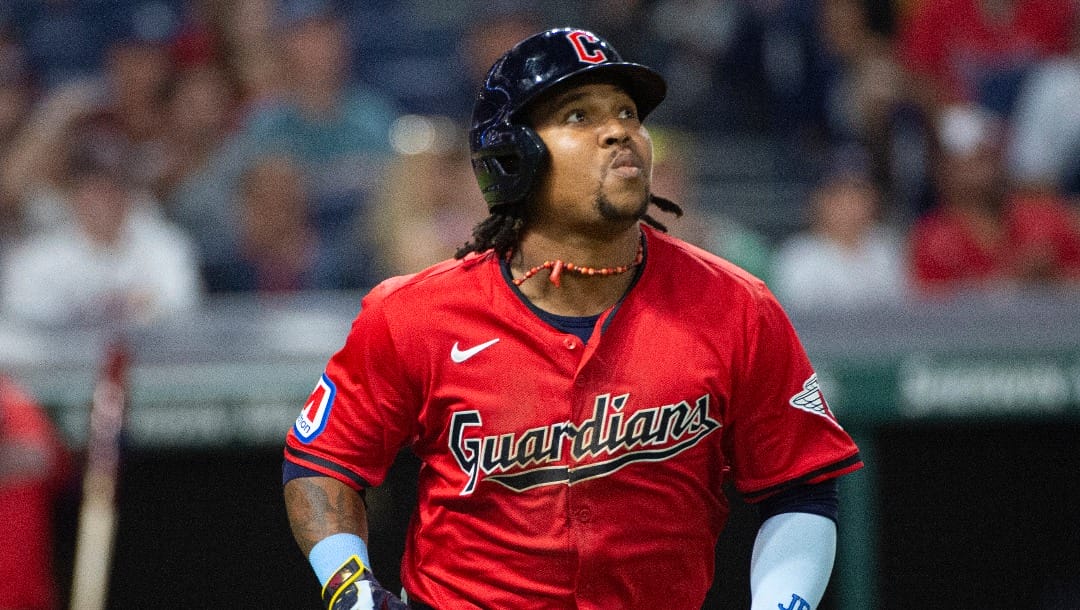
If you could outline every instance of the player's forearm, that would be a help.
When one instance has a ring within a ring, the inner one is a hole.
[[[836,550],[836,525],[832,520],[816,514],[790,512],[776,515],[766,520],[762,525],[755,540],[750,572],[752,603],[751,610],[772,610],[778,608],[797,610],[815,610],[820,602],[830,578]]]
[[[379,585],[372,572],[366,548],[367,530],[367,515],[361,496],[347,485],[329,477],[316,476],[290,479],[285,485],[285,504],[294,536],[323,586],[322,595],[326,607],[332,610],[357,610],[376,608],[391,610],[408,610],[406,605]]]
[[[289,481],[284,487],[285,503],[293,535],[306,557],[316,544],[329,536],[340,533],[356,534],[366,541],[368,537],[368,524],[365,506],[360,494],[338,480],[327,477],[301,477]]]

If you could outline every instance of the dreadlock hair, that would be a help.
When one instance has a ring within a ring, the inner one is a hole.
[[[493,207],[490,215],[475,226],[472,232],[472,241],[468,242],[456,251],[455,258],[460,259],[472,252],[483,252],[491,248],[499,258],[504,258],[511,254],[518,243],[521,230],[525,224],[524,218],[525,210],[524,202],[516,202],[512,204],[504,204]]]
[[[683,213],[682,207],[670,200],[650,193],[650,202],[661,210],[672,214],[677,218],[681,217]],[[667,227],[646,213],[642,219],[645,223],[664,233],[668,231]]]
[[[500,258],[506,258],[512,253],[519,241],[521,231],[525,224],[525,206],[523,201],[493,207],[490,215],[475,226],[472,232],[472,241],[468,242],[456,251],[455,258],[460,259],[472,252],[480,253],[490,249]],[[682,207],[668,199],[651,194],[648,200],[662,211],[672,214],[677,218],[683,215]],[[662,232],[669,231],[666,226],[647,213],[642,216],[643,222]]]

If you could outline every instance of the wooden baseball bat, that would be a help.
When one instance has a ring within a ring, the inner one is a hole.
[[[102,367],[95,386],[91,405],[87,437],[81,503],[79,512],[70,605],[71,610],[103,610],[107,601],[117,515],[116,494],[120,461],[120,446],[127,401],[127,375],[130,357],[127,348],[121,341],[115,341],[106,346]]]

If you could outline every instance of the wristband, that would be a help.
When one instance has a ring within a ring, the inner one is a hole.
[[[322,599],[329,610],[340,608],[356,609],[361,608],[373,608],[373,600],[370,577],[354,586],[357,581],[362,579],[368,570],[360,561],[357,556],[353,555],[346,560],[335,572],[324,586],[322,592]],[[362,589],[359,584],[365,585]]]
[[[308,559],[321,585],[325,586],[330,579],[350,557],[356,556],[363,565],[369,569],[370,563],[368,551],[365,543],[358,535],[347,533],[338,533],[327,537],[318,542],[309,553]]]

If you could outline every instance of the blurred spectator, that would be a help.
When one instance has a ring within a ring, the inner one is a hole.
[[[776,253],[770,286],[785,306],[801,309],[828,309],[858,307],[895,301],[907,295],[903,242],[880,218],[880,193],[870,177],[868,157],[861,150],[848,148],[838,151],[833,164],[810,196],[810,229],[787,238]]]
[[[552,26],[569,24],[580,25],[579,21],[564,16],[576,14],[578,4],[555,0],[445,0],[441,2],[342,2],[353,43],[353,67],[355,77],[376,87],[394,100],[402,114],[449,116],[454,121],[467,122],[486,66],[499,56],[495,51],[502,44],[509,46],[517,42],[514,32],[530,34]]]
[[[164,165],[157,181],[155,195],[167,206],[172,203],[172,196],[176,188],[190,178],[202,172],[227,139],[235,134],[239,120],[239,98],[223,70],[214,63],[197,64],[181,71],[172,84],[166,105],[166,114],[163,118],[165,138],[163,150]]]
[[[107,97],[105,101],[134,150],[130,160],[129,174],[135,185],[157,194],[168,170],[166,143],[167,92],[175,74],[169,50],[170,37],[173,33],[171,28],[147,31],[134,28],[118,37],[107,46],[102,73]]]
[[[350,80],[347,30],[332,2],[296,0],[277,6],[264,0],[238,0],[228,18],[231,50],[245,49],[249,59],[255,59],[264,44],[270,44],[272,70],[278,69],[278,52],[284,79],[277,82],[278,92],[261,91],[266,96],[252,99],[252,89],[241,93],[247,112],[237,132],[209,154],[201,168],[178,182],[167,206],[198,243],[205,272],[219,273],[243,262],[232,259],[241,251],[241,175],[267,157],[294,159],[303,174],[308,205],[306,215],[320,248],[319,274],[313,278],[314,287],[329,289],[356,288],[373,285],[386,273],[377,255],[368,200],[379,190],[383,171],[390,156],[389,131],[397,112],[385,97]],[[208,286],[220,290],[231,282],[220,277],[207,277]]]
[[[34,93],[27,64],[25,49],[12,39],[0,33],[0,159],[5,158],[9,153],[30,113],[34,98]],[[21,229],[22,208],[20,199],[0,181],[0,248],[8,240],[18,235]]]
[[[69,146],[64,157],[64,199],[69,214],[67,220],[40,234],[30,236],[16,245],[5,259],[0,290],[0,305],[14,318],[47,325],[96,324],[116,315],[136,323],[147,323],[194,308],[200,293],[194,251],[185,234],[163,220],[155,206],[139,198],[128,174],[131,150],[116,122],[107,115],[100,114],[80,120],[63,136]]]
[[[256,108],[235,137],[214,157],[209,170],[178,191],[175,205],[178,216],[198,238],[206,262],[213,264],[237,250],[239,229],[236,216],[229,213],[240,173],[259,157],[282,155],[295,159],[309,180],[310,218],[327,263],[319,278],[319,288],[348,289],[372,286],[386,274],[377,255],[370,217],[370,199],[377,190],[390,154],[388,130],[397,113],[392,104],[379,93],[350,80],[347,31],[336,7],[326,0],[294,0],[283,4],[275,19],[284,64],[285,90],[281,99]]]
[[[1011,132],[1008,145],[1008,161],[1011,178],[1021,187],[1037,192],[1068,192],[1073,195],[1080,195],[1080,106],[1077,102],[1080,97],[1080,13],[1074,15],[1069,54],[1048,59],[1038,64],[1021,84],[1011,122]]]
[[[825,102],[828,122],[833,141],[863,140],[874,136],[874,132],[884,127],[895,107],[903,101],[905,91],[902,70],[894,56],[891,41],[871,28],[868,8],[865,2],[858,0],[819,0],[816,22],[823,48],[824,59],[831,73]]]
[[[58,607],[58,595],[52,567],[54,502],[67,473],[67,454],[65,446],[45,411],[8,378],[0,374],[0,519],[5,524],[0,530],[0,608],[26,610],[52,610]]]
[[[19,206],[21,225],[19,231],[25,234],[58,228],[68,222],[69,212],[63,196],[67,136],[74,125],[104,107],[105,93],[98,79],[71,80],[51,89],[34,106],[29,116],[8,146],[0,163],[0,190]]]
[[[54,228],[66,222],[68,210],[63,201],[63,171],[60,162],[64,157],[65,135],[72,124],[93,113],[107,110],[114,115],[118,127],[137,150],[127,161],[131,166],[126,173],[136,188],[152,189],[161,179],[166,167],[164,144],[164,95],[173,72],[166,47],[170,11],[165,11],[165,25],[157,24],[152,2],[141,6],[139,14],[127,16],[111,26],[109,40],[102,43],[102,65],[82,78],[66,80],[48,88],[5,151],[0,167],[0,190],[22,210],[23,232]]]
[[[1072,0],[937,0],[920,2],[910,13],[903,16],[898,25],[898,43],[903,63],[915,76],[913,84],[917,86],[925,103],[934,108],[953,103],[975,103],[1003,116],[1011,112],[1018,85],[1033,63],[1050,56],[1065,53],[1068,49],[1074,9]]]
[[[834,88],[839,65],[825,38],[828,33],[821,25],[832,23],[825,15],[820,3],[801,0],[771,0],[752,4],[762,25],[761,46],[761,70],[768,86],[772,105],[770,120],[774,132],[796,146],[816,148],[833,135],[829,133],[828,106],[836,97],[830,95],[830,90]]]
[[[701,148],[692,132],[666,127],[653,126],[649,130],[654,144],[652,183],[652,193],[671,200],[681,205],[685,213],[682,217],[669,223],[671,233],[691,243],[720,256],[762,279],[766,279],[771,253],[765,238],[732,218],[706,205],[702,200],[699,185]],[[721,206],[723,202],[715,202]]]
[[[490,18],[469,21],[465,26],[457,50],[457,72],[462,75],[459,89],[453,97],[453,104],[449,109],[444,108],[440,111],[454,120],[465,122],[470,120],[474,102],[489,69],[502,54],[518,42],[548,27],[541,12],[529,3],[512,2],[496,2],[493,14],[488,13],[493,10],[486,5],[481,8]]]
[[[861,0],[821,0],[818,4],[817,24],[821,42],[821,69],[818,76],[823,86],[826,142],[832,146],[853,142],[861,143],[870,153],[870,176],[885,196],[884,219],[895,224],[908,224],[927,207],[931,184],[926,156],[932,143],[933,132],[930,121],[917,101],[910,96],[909,76],[895,59],[892,41],[871,27],[871,14],[868,4]]]
[[[376,206],[376,223],[380,244],[391,273],[398,274],[414,273],[442,260],[453,257],[455,251],[469,240],[476,219],[488,212],[472,170],[464,128],[445,117],[406,115],[396,121],[392,130],[392,142],[398,154],[388,170],[384,188]]]
[[[224,3],[213,0],[186,0],[181,3],[183,11],[169,46],[170,56],[175,67],[181,71],[210,64],[221,64],[225,59],[226,54],[223,23],[224,9],[234,3]]]
[[[320,252],[317,237],[306,216],[311,208],[302,171],[291,159],[279,156],[259,159],[243,174],[238,191],[235,212],[239,229],[236,251],[226,259],[209,262],[203,270],[208,288],[213,291],[246,291],[277,292],[319,288]]]
[[[919,287],[926,291],[947,292],[967,288],[1013,287],[1023,285],[1046,285],[1080,280],[1080,229],[1065,203],[1054,195],[1029,195],[1009,189],[1002,158],[1003,127],[999,119],[983,109],[969,106],[952,106],[942,113],[939,129],[941,152],[937,176],[941,196],[937,208],[916,222],[911,235],[912,270]]]
[[[217,9],[216,18],[220,24],[224,60],[233,80],[240,89],[245,108],[256,110],[279,99],[284,93],[282,57],[274,27],[278,0],[235,0],[228,4],[216,3],[211,5]]]
[[[276,38],[277,0],[236,0],[228,3],[211,3],[201,17],[213,22],[199,27],[219,29],[223,67],[213,63],[181,73],[170,102],[173,146],[187,150],[187,160],[174,161],[163,202],[171,217],[184,227],[196,242],[204,268],[224,269],[238,250],[239,215],[235,212],[241,173],[254,164],[260,154],[251,138],[242,136],[242,127],[251,115],[259,115],[281,103],[285,94],[279,45]],[[206,106],[225,103],[208,114],[191,111],[189,103]],[[207,139],[181,134],[182,126],[207,134],[219,129]],[[208,286],[213,289],[222,284],[212,279]],[[218,76],[227,74],[227,86]],[[234,108],[235,116],[228,112],[225,108]]]
[[[177,183],[165,203],[170,216],[194,241],[200,266],[204,270],[227,267],[239,248],[240,216],[235,212],[242,174],[258,157],[235,138],[227,139],[209,157],[202,165]],[[220,284],[207,278],[209,288],[214,288]]]
[[[6,147],[14,137],[29,111],[33,97],[32,80],[27,61],[25,49],[17,42],[0,31],[0,147]]]
[[[655,65],[665,76],[671,94],[652,120],[683,128],[715,132],[756,133],[768,129],[771,101],[763,69],[761,24],[750,3],[703,0],[659,0],[654,6],[649,22],[662,54]]]

